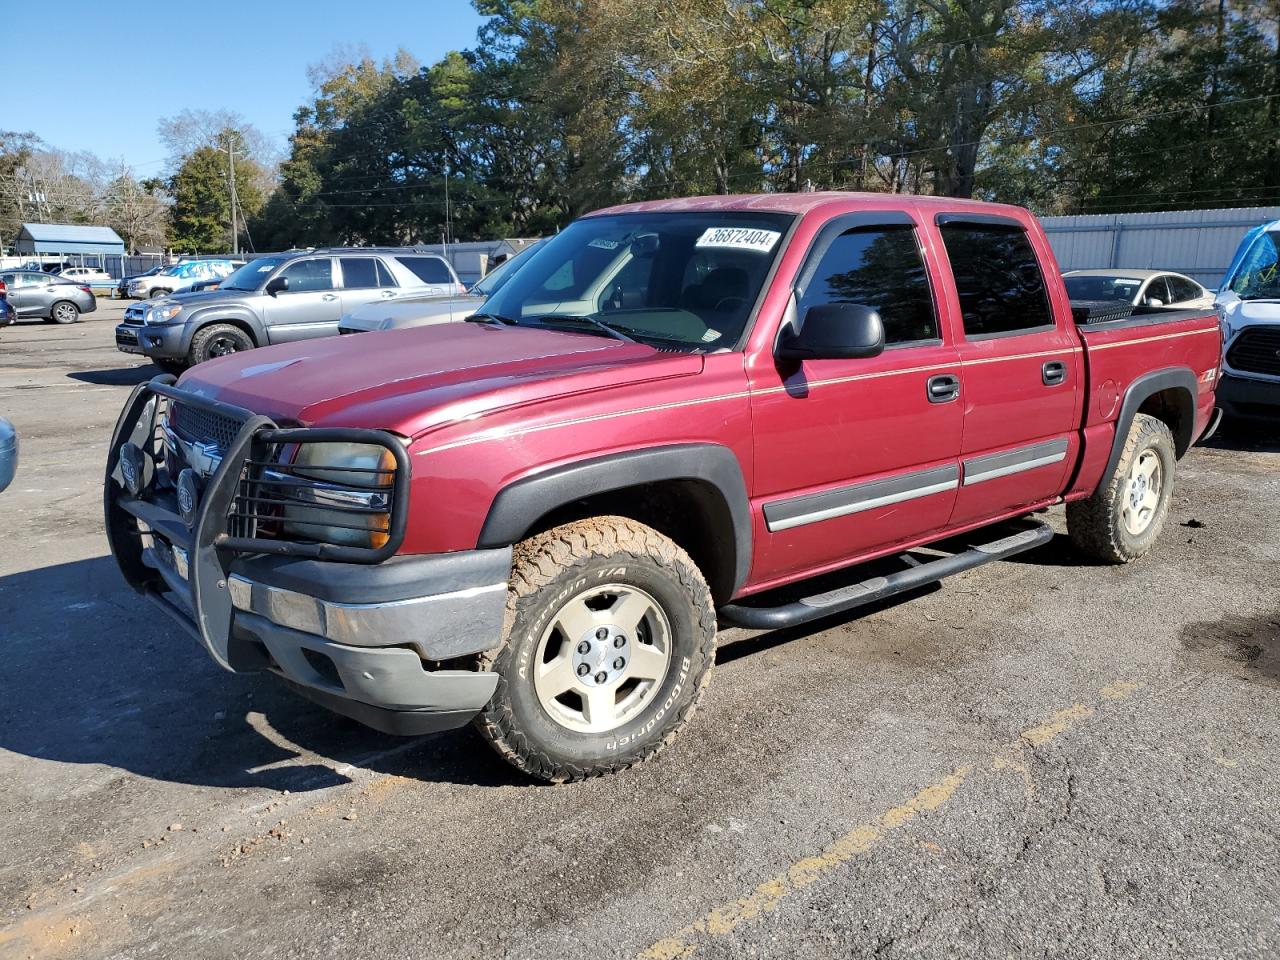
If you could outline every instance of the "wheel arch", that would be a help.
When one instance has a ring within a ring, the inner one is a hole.
[[[717,604],[726,602],[746,581],[751,559],[751,521],[745,481],[737,457],[726,447],[717,444],[689,443],[621,452],[554,467],[521,479],[502,489],[492,502],[477,543],[480,548],[508,546],[551,527],[596,515],[621,515],[654,527],[686,550],[704,574]]]
[[[1103,476],[1103,482],[1112,475],[1120,458],[1134,418],[1140,413],[1152,415],[1166,423],[1174,437],[1176,456],[1180,459],[1192,445],[1196,410],[1197,380],[1193,371],[1185,367],[1173,367],[1147,373],[1134,380],[1127,389],[1115,425],[1112,447]]]

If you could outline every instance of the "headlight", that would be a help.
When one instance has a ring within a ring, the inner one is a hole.
[[[308,540],[316,540],[343,545],[377,549],[388,542],[390,531],[390,508],[396,468],[395,458],[389,449],[373,444],[327,442],[302,444],[289,470],[292,477],[314,481],[313,485],[291,486],[289,499],[299,502],[284,508],[283,532]]]
[[[144,316],[144,324],[156,324],[168,322],[174,319],[182,311],[182,305],[177,303],[162,303],[156,306],[149,307]]]

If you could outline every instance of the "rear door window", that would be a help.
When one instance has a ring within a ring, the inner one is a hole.
[[[966,338],[1014,335],[1049,329],[1054,325],[1042,271],[1025,231],[1015,225],[956,222],[941,224],[940,229],[956,285]]]
[[[398,284],[387,266],[381,260],[375,259],[377,275],[377,285],[380,287],[397,287]]]
[[[340,261],[342,269],[344,289],[360,289],[379,287],[377,261],[368,257],[342,257]]]
[[[1173,303],[1179,303],[1197,299],[1203,295],[1199,285],[1185,278],[1176,276],[1171,276],[1167,278]]]
[[[422,257],[400,257],[396,258],[400,264],[407,268],[424,284],[437,284],[452,283],[453,279],[446,262],[437,257],[424,256]]]
[[[1168,305],[1172,300],[1164,276],[1157,276],[1150,281],[1143,293],[1143,304],[1149,306],[1156,306],[1155,301],[1159,301],[1161,305]]]
[[[930,286],[914,228],[907,225],[852,229],[838,236],[824,252],[797,305],[800,318],[811,306],[829,303],[861,304],[878,310],[884,325],[886,346],[939,339],[939,329]]]

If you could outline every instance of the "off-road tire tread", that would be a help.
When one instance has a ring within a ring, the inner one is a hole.
[[[254,346],[254,340],[239,327],[228,323],[213,323],[199,329],[193,336],[188,351],[188,367],[214,358],[203,356],[206,343],[214,337],[222,333],[229,331],[249,339],[250,349]]]
[[[700,571],[685,551],[668,538],[641,523],[617,516],[601,516],[557,527],[515,545],[504,624],[504,642],[499,648],[477,655],[476,669],[487,670],[502,666],[511,649],[506,642],[521,603],[555,581],[575,565],[596,555],[608,556],[621,552],[639,558],[648,556],[672,571],[699,612],[701,665],[693,678],[692,691],[662,737],[620,752],[611,762],[585,766],[559,762],[537,749],[515,726],[508,698],[502,695],[505,680],[500,672],[496,693],[474,721],[481,734],[505,760],[530,776],[553,783],[573,782],[624,770],[654,756],[670,743],[692,716],[709,681],[715,653],[716,617],[710,591]]]
[[[1107,563],[1127,564],[1143,554],[1129,551],[1120,539],[1115,507],[1137,451],[1152,445],[1153,440],[1162,436],[1167,440],[1170,450],[1174,449],[1174,439],[1169,427],[1158,418],[1145,414],[1137,414],[1134,420],[1113,474],[1105,479],[1090,497],[1067,504],[1066,512],[1068,534],[1073,545],[1080,552]],[[1165,496],[1159,513],[1152,521],[1152,526],[1158,528],[1163,525],[1171,504],[1171,496]],[[1164,481],[1170,491],[1174,479],[1171,470]]]

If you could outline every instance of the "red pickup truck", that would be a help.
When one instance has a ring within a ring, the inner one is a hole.
[[[502,756],[533,776],[559,782],[621,769],[656,752],[691,714],[714,661],[717,624],[773,629],[834,614],[1045,543],[1052,533],[1027,515],[1062,502],[1075,546],[1100,561],[1127,562],[1149,551],[1166,518],[1177,460],[1213,428],[1222,336],[1214,313],[1152,309],[1111,320],[1073,311],[1042,229],[1022,208],[903,195],[808,194],[680,199],[619,206],[581,218],[548,242],[469,322],[268,347],[141,384],[123,411],[110,447],[104,505],[109,542],[126,580],[176,619],[228,670],[269,670],[318,703],[384,731],[411,734],[459,726],[473,719]]]

